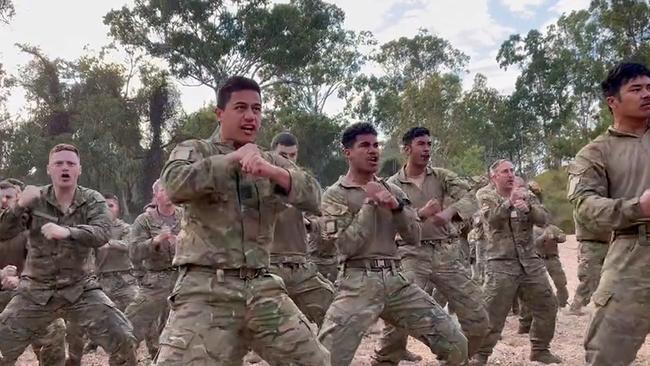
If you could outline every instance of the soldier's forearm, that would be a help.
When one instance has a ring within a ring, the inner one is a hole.
[[[407,245],[417,245],[420,241],[420,235],[421,233],[419,220],[418,220],[416,211],[410,207],[405,207],[402,211],[393,215],[393,219],[396,225],[398,231],[401,237]]]
[[[614,230],[626,228],[633,225],[643,219],[643,214],[640,207],[638,198],[628,199],[612,199],[593,195],[582,198],[574,198],[572,201],[576,209],[576,218],[589,229],[595,232],[608,232]]]
[[[358,212],[348,227],[341,231],[336,242],[336,246],[341,254],[348,256],[355,254],[371,237],[371,231],[374,230],[374,218],[375,206],[365,203]]]
[[[70,231],[70,235],[69,239],[80,245],[93,248],[98,248],[104,245],[108,241],[109,235],[108,229],[100,226],[88,225],[77,225],[68,227]]]
[[[290,190],[287,190],[288,194],[287,200],[290,204],[303,211],[315,214],[320,214],[321,194],[321,190],[319,184],[312,176],[301,170],[287,169],[289,170],[282,169],[290,176]]]
[[[167,192],[171,200],[175,203],[183,203],[204,196],[217,190],[221,182],[225,183],[229,180],[233,168],[233,164],[227,155],[215,155],[192,163],[184,160],[175,160],[170,162],[164,167],[161,175]]]
[[[0,213],[0,241],[4,241],[12,239],[17,236],[25,230],[24,224],[23,223],[22,216],[26,211],[26,209],[17,207],[15,208],[6,210]]]

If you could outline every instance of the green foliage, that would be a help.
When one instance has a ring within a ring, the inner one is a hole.
[[[567,199],[567,185],[568,173],[563,169],[557,170],[549,170],[534,178],[535,181],[542,187],[543,203],[546,208],[551,212],[552,218],[552,222],[567,233],[574,233],[573,210],[572,206]]]

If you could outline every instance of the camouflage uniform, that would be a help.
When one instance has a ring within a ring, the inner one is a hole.
[[[592,232],[588,230],[575,219],[576,238],[579,243],[578,262],[578,277],[579,283],[575,291],[571,306],[572,311],[577,312],[580,308],[589,304],[592,295],[598,286],[601,274],[603,264],[609,248],[609,242],[611,238],[611,233],[607,232],[601,233]]]
[[[42,333],[45,328],[57,318],[63,318],[67,321],[80,323],[93,341],[100,345],[110,356],[110,365],[135,365],[134,339],[132,335],[132,328],[125,316],[103,292],[93,275],[92,250],[108,242],[110,221],[104,198],[97,192],[81,187],[77,188],[71,205],[67,213],[62,213],[55,198],[53,186],[49,185],[41,188],[41,196],[28,208],[15,207],[0,214],[0,240],[10,239],[29,229],[29,243],[26,263],[17,292],[0,316],[0,350],[5,358],[0,365],[11,365],[22,353],[27,345]],[[48,240],[41,234],[41,226],[50,222],[69,227],[70,238],[63,240]]]
[[[474,254],[472,256],[473,260],[472,267],[472,279],[476,282],[482,285],[484,281],[486,257],[485,256],[485,245],[486,247],[484,227],[479,213],[474,217],[472,229],[468,235],[468,240],[471,248]]]
[[[124,312],[126,308],[134,299],[137,291],[136,281],[131,272],[131,263],[129,257],[128,244],[125,239],[129,231],[129,225],[118,219],[113,221],[110,230],[110,240],[104,245],[94,250],[95,264],[95,271],[98,276],[100,287],[115,304],[118,309]],[[66,366],[80,365],[84,347],[83,330],[76,323],[67,323],[67,337],[69,358]]]
[[[317,213],[320,194],[318,183],[310,176],[282,157],[262,152],[263,157],[273,164],[286,169],[291,176],[291,188],[289,193],[268,179],[246,175],[240,171],[239,165],[230,163],[225,155],[235,150],[231,143],[221,143],[213,139],[185,141],[174,149],[162,173],[162,178],[171,201],[184,205],[183,223],[173,264],[181,267],[179,278],[170,297],[172,312],[160,339],[161,346],[156,365],[239,365],[249,347],[271,364],[323,366],[329,365],[329,353],[319,342],[309,322],[289,297],[282,279],[268,272],[270,257],[269,253],[277,215],[288,203],[301,210]]]
[[[328,280],[332,282],[336,281],[339,270],[339,266],[336,248],[332,243],[324,239],[322,221],[320,217],[313,216],[308,218],[310,222],[309,238],[307,249],[308,257],[310,261],[316,264],[319,272]]]
[[[490,185],[480,189],[477,193],[480,209],[486,232],[486,276],[483,288],[488,309],[490,322],[490,331],[478,352],[481,357],[487,358],[500,338],[506,318],[519,291],[533,315],[530,337],[532,353],[547,352],[554,334],[557,309],[557,302],[547,277],[544,261],[538,256],[533,240],[533,225],[545,226],[549,217],[546,211],[532,194],[529,195],[530,211],[526,213],[511,206],[510,201],[498,194],[494,186]]]
[[[547,271],[553,282],[556,290],[556,297],[560,307],[566,306],[568,300],[567,279],[559,257],[558,243],[564,243],[566,240],[566,236],[562,230],[554,225],[550,225],[545,228],[535,226],[533,230],[536,249],[539,256],[544,259],[545,264]],[[522,302],[519,317],[519,322],[521,330],[529,330],[532,323],[532,314],[526,304]]]
[[[46,331],[41,338],[32,341],[32,347],[38,359],[41,366],[61,366],[65,361],[65,324],[63,320],[59,318],[47,327]],[[26,231],[11,239],[0,242],[0,269],[10,265],[16,266],[19,274],[23,271],[27,250],[28,231]],[[6,290],[0,289],[0,312],[2,312],[16,293],[14,290]]]
[[[461,364],[467,357],[467,340],[448,314],[425,292],[399,271],[400,263],[395,237],[398,232],[403,241],[414,248],[420,249],[420,235],[416,212],[410,205],[403,191],[395,185],[386,183],[392,193],[406,204],[400,212],[394,212],[364,202],[366,196],[364,188],[342,178],[325,192],[322,205],[326,237],[335,243],[343,261],[343,271],[337,282],[337,296],[328,311],[319,335],[322,342],[331,352],[333,366],[342,366],[350,364],[365,331],[380,318],[388,323],[402,328],[404,333],[412,335],[427,345],[440,359],[445,360],[451,365]],[[391,351],[386,346],[382,355],[383,363],[397,365],[403,356],[406,344],[396,344]]]
[[[270,265],[270,271],[283,279],[289,296],[308,319],[320,326],[334,295],[334,287],[319,271],[315,264],[307,260],[306,254],[307,248],[307,234],[302,212],[294,207],[289,206],[277,218],[273,240],[271,247]]]
[[[125,314],[134,327],[134,334],[138,344],[145,339],[150,340],[146,342],[150,356],[154,358],[158,351],[158,337],[162,331],[170,311],[167,299],[171,293],[177,278],[178,270],[172,264],[175,248],[174,243],[164,242],[157,247],[152,244],[154,238],[165,230],[169,230],[174,234],[178,234],[180,230],[180,222],[183,210],[178,206],[173,215],[166,217],[162,215],[156,210],[143,213],[137,217],[132,226],[127,239],[130,256],[133,262],[142,262],[145,272],[140,282],[136,297],[126,310]]]
[[[431,222],[425,222],[421,224],[422,229],[421,242],[416,245],[400,245],[398,252],[401,257],[405,272],[426,292],[431,294],[434,289],[443,296],[435,298],[442,307],[447,300],[450,310],[456,313],[464,333],[468,340],[468,352],[470,356],[475,353],[488,329],[488,316],[481,289],[471,278],[469,272],[461,259],[461,242],[453,224],[438,226]],[[388,180],[404,191],[415,208],[424,207],[429,200],[434,199],[454,207],[462,219],[470,219],[477,209],[475,194],[468,184],[454,173],[445,169],[427,167],[422,189],[407,179],[404,168]],[[375,356],[379,360],[383,360],[399,350],[405,351],[408,338],[406,332],[387,325],[383,332],[383,336]]]
[[[638,199],[644,191],[650,187],[650,130],[639,136],[609,128],[609,130],[581,149],[569,169],[570,174],[568,196],[574,207],[577,220],[592,232],[613,231],[613,238],[603,266],[598,287],[592,297],[596,307],[585,338],[586,360],[588,365],[595,366],[605,365],[609,366],[628,365],[634,361],[637,352],[643,344],[650,329],[650,265],[650,224],[647,217],[643,217]]]

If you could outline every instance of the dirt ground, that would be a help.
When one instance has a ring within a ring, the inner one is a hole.
[[[561,309],[558,315],[555,337],[552,343],[552,351],[564,360],[564,365],[576,366],[585,364],[584,360],[583,335],[586,330],[590,315],[593,310],[591,305],[585,309],[586,315],[578,317],[567,315],[565,309]],[[507,321],[502,340],[496,347],[493,355],[489,361],[489,365],[512,366],[534,366],[542,364],[528,361],[530,346],[527,335],[516,335],[517,325],[517,318],[511,315]],[[569,291],[572,295],[577,283],[577,243],[572,235],[561,247],[561,259],[568,278]],[[377,340],[377,334],[367,336],[360,347],[352,364],[354,366],[370,366],[370,358]],[[422,366],[437,365],[435,358],[424,345],[411,338],[408,349],[423,356],[424,360],[418,363],[402,362],[401,366]],[[103,352],[99,352],[86,355],[82,362],[82,366],[98,366],[108,365],[107,357]],[[646,343],[638,354],[634,366],[645,366],[650,365],[650,346]],[[38,364],[35,360],[33,353],[29,349],[18,362],[18,366],[33,366]],[[141,364],[146,365],[151,363],[144,359],[146,351],[142,347],[138,353],[143,359]],[[260,366],[267,365],[263,362]]]

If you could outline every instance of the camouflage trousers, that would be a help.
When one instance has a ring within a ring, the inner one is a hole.
[[[602,267],[609,248],[607,243],[591,241],[580,241],[578,257],[579,262],[578,269],[578,277],[579,283],[576,289],[574,297],[572,301],[572,308],[579,308],[588,305],[592,295],[598,286],[600,278]]]
[[[529,334],[532,347],[532,351],[548,350],[551,341],[554,335],[557,311],[557,302],[543,264],[541,262],[538,269],[530,269],[526,273],[519,262],[488,260],[486,270],[486,278],[483,289],[489,315],[490,327],[489,333],[484,340],[478,353],[487,356],[491,355],[494,347],[500,338],[507,316],[513,305],[513,301],[519,293],[523,301],[529,308],[533,318]]]
[[[65,350],[65,337],[66,329],[64,320],[60,318],[48,325],[43,334],[39,334],[37,339],[33,340],[31,344],[33,350],[37,357],[40,366],[62,366],[65,362],[66,357]],[[4,310],[10,301],[16,293],[12,291],[0,291],[0,312]],[[0,364],[5,364],[3,359]],[[6,364],[11,364],[9,359]]]
[[[333,284],[336,280],[338,275],[339,269],[338,260],[336,257],[320,258],[311,257],[310,260],[317,265],[318,272],[322,275],[329,281]]]
[[[560,260],[558,256],[553,256],[545,259],[545,265],[548,273],[553,283],[556,290],[555,294],[558,302],[558,306],[562,307],[566,306],[568,300],[567,279]],[[524,301],[520,301],[519,317],[519,323],[522,328],[530,328],[533,317],[530,310]]]
[[[319,335],[321,342],[329,349],[332,356],[332,366],[346,366],[350,364],[366,330],[380,318],[388,323],[399,327],[428,346],[439,359],[447,361],[449,365],[460,365],[467,359],[467,340],[458,326],[446,312],[426,293],[401,273],[390,269],[380,270],[371,270],[352,268],[347,268],[337,282],[337,294],[327,313]],[[393,348],[393,354],[385,355],[386,363],[397,365],[402,358],[404,347],[400,345]]]
[[[150,358],[155,359],[159,347],[159,336],[166,323],[169,312],[168,298],[171,293],[177,278],[178,272],[176,269],[161,271],[147,271],[142,278],[135,298],[131,304],[127,306],[125,314],[133,326],[136,340],[136,348],[145,339]]]
[[[481,286],[484,282],[485,276],[485,266],[486,262],[484,245],[484,241],[475,241],[473,244],[475,254],[475,258],[473,263],[471,267],[472,273],[472,279]]]
[[[137,292],[136,279],[127,271],[122,272],[113,272],[100,274],[98,279],[103,291],[114,303],[119,310],[124,312],[126,308],[134,299]],[[68,344],[68,360],[65,366],[77,366],[81,364],[81,359],[83,355],[85,338],[84,330],[77,324],[72,322],[67,322],[66,340]]]
[[[459,260],[449,254],[454,252],[454,248],[443,248],[426,244],[412,250],[409,255],[401,260],[405,274],[429,295],[435,290],[436,295],[440,294],[449,304],[449,309],[457,314],[462,329],[468,341],[468,353],[470,357],[476,352],[488,330],[488,315],[481,288],[471,279],[469,273]],[[375,358],[380,361],[388,360],[393,354],[406,351],[408,335],[406,331],[387,325],[384,329],[379,348],[375,353]],[[439,246],[455,245],[454,241]]]
[[[240,366],[248,349],[252,349],[271,365],[314,366],[330,366],[329,353],[318,341],[315,330],[309,321],[288,296],[282,279],[275,275],[261,271],[243,271],[241,276],[232,275],[225,271],[206,267],[193,266],[181,270],[179,278],[170,297],[171,311],[168,322],[160,338],[160,350],[155,364],[161,366]]]
[[[597,309],[592,316],[585,337],[584,343],[586,359],[586,364],[590,366],[627,366],[633,364],[638,351],[643,345],[650,331],[650,281],[648,260],[650,256],[650,247],[647,243],[641,243],[638,237],[617,236],[612,243],[612,252],[608,254],[598,288],[591,297]]]
[[[23,352],[27,345],[42,337],[43,331],[50,324],[59,318],[79,324],[86,331],[90,338],[102,347],[109,355],[109,362],[110,366],[123,365],[135,366],[136,362],[134,345],[133,330],[123,313],[118,310],[110,299],[100,289],[84,290],[73,303],[56,293],[45,305],[38,304],[25,293],[20,293],[13,297],[10,302],[0,316],[0,351],[4,357],[0,365],[13,365],[15,361]]]
[[[321,327],[325,314],[333,299],[335,291],[333,285],[323,275],[319,273],[316,265],[310,262],[305,263],[294,263],[272,264],[270,268],[270,272],[282,278],[286,287],[289,296],[297,306],[308,319]]]

